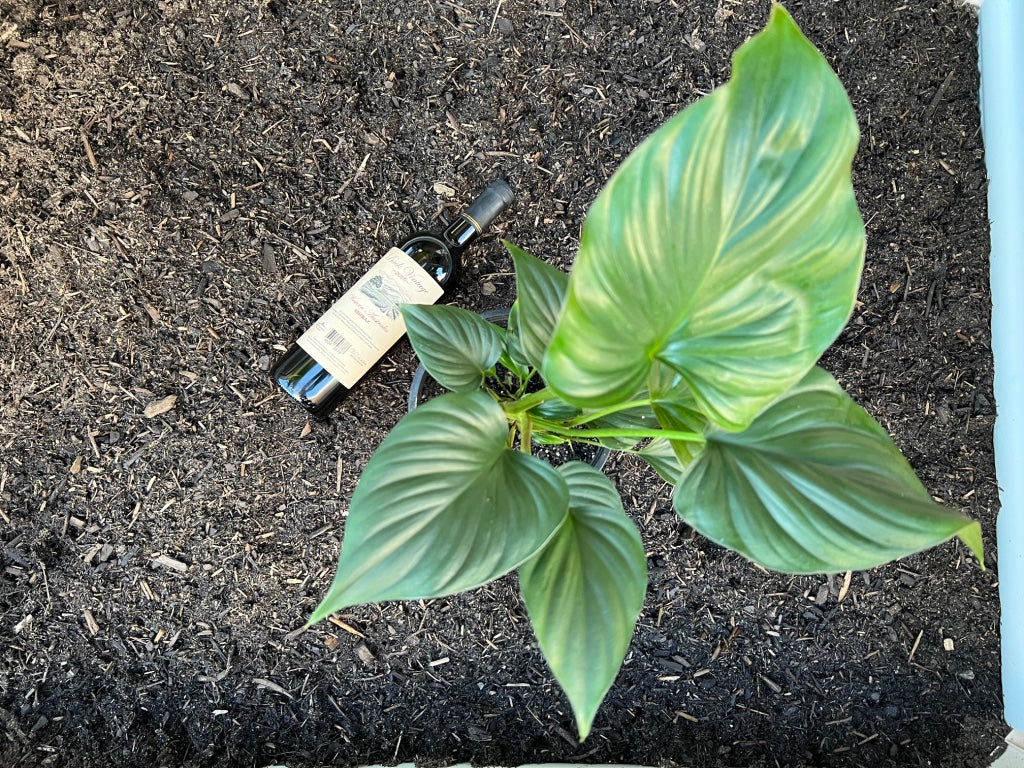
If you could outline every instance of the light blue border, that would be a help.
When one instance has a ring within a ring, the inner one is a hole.
[[[991,229],[990,277],[992,296],[992,346],[995,366],[994,385],[997,413],[994,438],[997,479],[1000,487],[1001,510],[997,522],[999,583],[1001,608],[1002,670],[1005,720],[1012,727],[1024,730],[1024,0],[985,0],[980,10],[979,33],[980,98],[985,154],[989,179],[988,206]]]

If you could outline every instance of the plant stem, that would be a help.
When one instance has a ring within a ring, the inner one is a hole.
[[[527,454],[532,454],[532,420],[525,414],[521,414],[519,424],[521,437],[520,440],[520,450]]]
[[[520,386],[516,393],[516,397],[521,397],[525,391],[534,375],[536,373],[536,369],[529,368],[527,371],[526,375],[520,379]]]
[[[546,387],[538,391],[525,395],[517,401],[506,404],[505,411],[511,416],[516,416],[527,411],[539,404],[552,399],[556,397],[555,393]]]
[[[652,405],[653,401],[649,398],[638,400],[622,403],[589,413],[584,414],[567,422],[566,425],[572,427],[579,426],[615,413],[634,408]]]
[[[660,429],[574,429],[538,419],[532,419],[536,427],[556,435],[579,439],[611,437],[621,437],[641,439],[646,438],[661,438],[686,442],[703,444],[705,440],[704,434],[699,433]]]
[[[517,423],[510,424],[510,428],[506,443],[507,447],[511,449],[513,447],[515,439],[517,432]]]

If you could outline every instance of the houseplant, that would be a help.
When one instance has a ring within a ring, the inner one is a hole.
[[[507,332],[458,307],[403,307],[412,344],[431,375],[452,391],[408,413],[371,458],[352,497],[337,576],[311,622],[349,605],[373,601],[438,597],[473,588],[518,568],[523,597],[542,651],[572,705],[583,738],[624,657],[644,596],[646,566],[642,543],[609,480],[578,462],[554,469],[530,454],[534,443],[559,440],[592,441],[638,454],[675,487],[673,507],[696,531],[766,567],[798,574],[869,568],[957,536],[981,559],[979,524],[934,503],[883,429],[815,363],[845,324],[853,307],[865,250],[864,231],[849,176],[858,133],[853,111],[838,79],[781,7],[775,6],[765,29],[737,50],[731,82],[671,119],[630,155],[590,207],[571,277],[511,245],[518,294]]]

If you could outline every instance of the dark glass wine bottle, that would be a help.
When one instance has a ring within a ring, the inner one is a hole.
[[[272,379],[315,418],[325,418],[344,398],[354,385],[405,333],[398,307],[401,302],[431,303],[448,296],[455,286],[461,271],[461,255],[465,248],[488,229],[495,219],[513,200],[512,191],[504,181],[495,180],[440,233],[418,232],[411,235],[397,248],[393,248],[347,292],[282,355],[270,371]],[[419,280],[423,270],[434,282]]]

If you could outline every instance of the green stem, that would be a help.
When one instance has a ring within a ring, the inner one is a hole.
[[[496,368],[494,367],[485,372],[485,381],[492,380],[496,382],[502,393],[502,399],[507,399],[513,396],[512,392],[508,388],[502,380],[497,374]]]
[[[535,426],[553,434],[577,439],[612,437],[621,437],[641,439],[646,438],[660,438],[695,443],[705,443],[705,436],[700,433],[660,429],[617,429],[613,428],[601,429],[573,429],[535,418],[533,419]]]
[[[516,393],[516,397],[522,397],[530,382],[537,370],[531,368],[527,370],[527,372],[525,376],[521,378],[519,388]]]
[[[634,408],[652,405],[653,401],[649,398],[645,399],[625,402],[596,411],[584,414],[567,422],[566,425],[572,427],[582,425],[615,413]]]
[[[511,416],[517,416],[540,404],[556,397],[555,393],[546,387],[538,391],[525,395],[517,401],[506,404],[505,411]]]
[[[513,447],[515,439],[517,432],[517,424],[513,423],[510,428],[506,444],[509,449]]]
[[[532,421],[525,413],[520,416],[519,424],[521,437],[520,442],[520,450],[527,454],[532,454]]]

